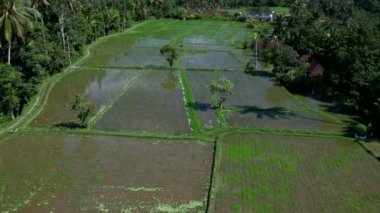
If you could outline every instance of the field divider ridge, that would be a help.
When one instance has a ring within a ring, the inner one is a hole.
[[[186,69],[187,71],[202,72],[212,72],[216,71],[235,72],[245,71],[242,69],[222,69],[194,68],[190,68],[170,67],[150,66],[100,66],[96,67],[88,66],[82,66],[80,67],[71,67],[74,69],[110,69],[129,70],[137,70],[156,71],[160,71],[164,70],[165,71],[171,70]]]
[[[192,93],[191,87],[188,81],[186,74],[184,70],[180,70],[179,72],[180,76],[180,83],[182,88],[185,105],[185,106],[187,113],[190,127],[193,133],[201,133],[202,131],[202,127],[198,114],[194,108],[195,101],[194,97]]]
[[[108,104],[102,106],[99,110],[89,121],[88,128],[92,128],[90,127],[95,124],[98,120],[102,118],[107,111],[112,108],[112,107],[129,89],[143,74],[144,72],[144,70],[142,70],[136,74],[124,87],[117,92],[117,93]]]
[[[139,131],[119,131],[121,132],[113,131],[96,130],[88,129],[73,129],[51,128],[27,127],[22,129],[19,133],[55,133],[90,136],[92,135],[97,136],[111,136],[115,137],[138,138],[152,138],[150,139],[166,140],[161,142],[163,143],[167,140],[195,140],[200,143],[214,143],[214,138],[201,135],[188,134],[184,135],[174,135],[157,132]],[[6,137],[11,137],[18,134],[16,133]]]
[[[220,154],[219,148],[220,150],[220,145],[218,141],[219,141],[219,137],[216,137],[214,142],[213,155],[213,159],[211,169],[209,184],[208,196],[207,198],[206,213],[214,212],[213,211],[213,207],[215,202],[216,188],[217,180],[217,176],[216,174],[220,164],[218,159],[220,159],[219,152]]]
[[[321,111],[322,110],[314,109],[308,106],[302,101],[297,97],[286,89],[286,88],[282,86],[282,87],[289,96],[298,103],[299,103],[306,112],[313,112],[322,116],[332,121],[339,123],[343,125],[346,123],[336,117]]]
[[[308,137],[329,138],[336,138],[353,139],[340,133],[328,132],[312,131],[298,130],[280,129],[276,129],[254,128],[232,127],[223,127],[225,128],[221,128],[206,132],[202,135],[212,137],[222,137],[226,134],[239,133],[246,133],[267,134],[272,135],[291,136]]]

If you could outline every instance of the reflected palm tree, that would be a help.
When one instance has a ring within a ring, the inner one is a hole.
[[[179,81],[179,80],[178,76],[177,76],[175,71],[171,70],[170,70],[167,75],[167,77],[161,84],[162,87],[168,90],[175,90],[177,88]]]

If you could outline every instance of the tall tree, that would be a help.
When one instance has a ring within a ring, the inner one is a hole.
[[[86,96],[79,94],[77,94],[70,104],[69,107],[69,108],[75,115],[80,121],[81,124],[84,128],[88,126],[88,118],[92,111],[93,107],[92,103],[89,100]]]
[[[1,41],[5,40],[8,44],[8,58],[7,62],[10,66],[11,62],[11,48],[13,37],[15,36],[19,38],[23,41],[25,41],[24,34],[26,28],[33,28],[33,20],[40,17],[40,13],[36,9],[25,6],[15,0],[4,0],[1,2],[0,15],[0,35]]]
[[[212,80],[209,86],[210,91],[214,97],[215,93],[217,93],[219,94],[219,98],[218,105],[219,108],[223,108],[223,104],[226,100],[228,94],[232,92],[234,85],[228,78],[224,77],[221,78],[217,80]]]
[[[21,88],[21,73],[20,73],[14,69],[9,65],[4,64],[0,64],[0,98],[1,96],[0,103],[0,114],[6,114],[4,115],[9,116],[13,119],[15,115],[17,115],[20,104],[19,91],[20,86]]]

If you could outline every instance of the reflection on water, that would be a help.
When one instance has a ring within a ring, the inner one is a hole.
[[[86,86],[85,93],[97,106],[97,110],[103,105],[108,103],[112,98],[122,87],[126,85],[131,78],[137,74],[137,71],[106,71],[104,76],[101,78],[97,77]]]
[[[162,87],[168,90],[175,90],[177,87],[179,83],[179,79],[176,71],[171,70],[166,73],[168,73],[166,79],[163,80],[161,84]]]
[[[180,66],[183,68],[204,69],[242,69],[242,64],[237,59],[226,52],[218,52],[214,51],[216,52],[203,53],[191,54],[184,56],[184,57]]]
[[[96,212],[96,207],[101,203],[112,212],[119,212],[127,206],[135,207],[141,205],[152,209],[160,203],[186,203],[192,200],[202,200],[205,195],[203,190],[207,185],[211,166],[212,146],[207,144],[189,143],[158,143],[154,140],[96,136],[72,136],[60,134],[44,134],[26,134],[0,141],[0,212],[78,212],[83,211]]]
[[[85,94],[95,106],[95,112],[110,101],[124,85],[128,83],[131,78],[137,74],[137,71],[114,70],[98,69],[82,69],[69,74],[56,84],[49,95],[48,101],[44,109],[32,123],[35,126],[50,126],[62,122],[76,119],[71,111],[66,106],[75,96],[77,94]]]
[[[216,45],[219,43],[215,40],[217,39],[210,38],[205,36],[197,35],[199,36],[194,35],[194,36],[186,38],[185,38],[181,41],[186,44],[186,43],[189,44],[187,43],[194,44],[209,44]]]

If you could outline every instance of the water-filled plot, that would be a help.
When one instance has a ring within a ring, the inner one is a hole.
[[[156,38],[152,37],[154,38],[142,38],[138,40],[135,44],[135,47],[142,48],[140,47],[145,47],[160,48],[167,44],[169,44],[171,41],[168,39],[160,39]]]
[[[145,71],[139,80],[134,83],[125,93],[101,119],[94,125],[93,129],[116,131],[148,131],[177,134],[184,133],[189,133],[190,131],[187,115],[183,98],[183,93],[179,81],[178,73],[175,71]]]
[[[0,212],[96,212],[100,211],[115,212],[159,212],[168,209],[182,209],[182,211],[204,211],[211,168],[213,145],[194,141],[173,141],[96,136],[72,136],[61,134],[34,134],[30,133],[0,141]]]
[[[120,92],[127,86],[132,79],[136,78],[141,71],[106,69],[77,69],[66,75],[65,77],[55,84],[50,93],[43,110],[31,124],[33,126],[43,127],[50,126],[64,122],[70,121],[75,119],[73,113],[69,110],[67,106],[77,94],[85,94],[94,105],[94,113],[95,113],[110,102]]]
[[[236,47],[226,46],[228,45],[223,45],[218,41],[215,39],[201,35],[190,35],[178,41],[179,47],[181,49],[190,50],[190,51],[194,50],[203,51],[229,51],[234,49]]]
[[[242,70],[243,66],[240,61],[227,52],[217,51],[207,51],[209,52],[201,53],[190,53],[183,56],[180,66],[181,68],[188,69],[205,69],[218,70],[222,69],[233,70]]]
[[[199,94],[211,96],[208,86],[213,79],[217,79],[222,77],[226,77],[231,80],[234,85],[232,93],[228,95],[225,105],[227,107],[232,107],[243,110],[251,108],[253,110],[263,110],[273,108],[282,108],[285,110],[299,109],[301,105],[291,97],[287,93],[283,88],[274,85],[274,84],[270,77],[264,76],[254,76],[238,71],[208,72],[188,72],[188,73],[190,83],[195,91],[196,96]]]
[[[226,106],[241,108],[249,108],[262,110],[263,109],[274,108],[295,109],[299,109],[300,105],[282,88],[275,85],[271,78],[269,73],[259,71],[254,74],[249,74],[242,72],[218,72],[218,77],[226,77],[234,83],[234,87],[232,93],[228,97],[226,102]]]
[[[344,212],[377,212],[380,207],[380,187],[378,183],[380,178],[379,162],[366,153],[360,146],[348,139],[336,138],[301,137],[245,134],[231,134],[220,141],[217,155],[216,178],[214,182],[215,190],[214,199],[211,205],[212,212],[321,212],[325,211]]]
[[[95,47],[91,48],[91,55],[84,60],[80,65],[83,67],[97,67],[106,66],[110,64],[115,58],[122,54],[128,53],[130,49],[135,45],[133,44],[137,42],[145,36],[141,34],[132,34],[128,33],[128,34],[116,36],[117,37],[111,37],[103,41],[103,40],[98,42]]]
[[[132,47],[128,52],[122,53],[115,57],[108,65],[112,67],[147,67],[157,67],[161,68],[164,67],[169,68],[169,64],[167,60],[162,56],[160,52],[160,48],[156,47]]]
[[[214,78],[211,72],[204,72],[186,71],[186,75],[190,84],[193,96],[195,100],[194,106],[193,106],[196,110],[201,121],[202,125],[216,127],[218,123],[214,111],[212,107],[211,93],[208,87],[209,82]]]
[[[274,129],[288,130],[311,131],[315,131],[337,133],[341,133],[345,131],[346,125],[338,121],[327,118],[324,116],[317,113],[311,112],[286,111],[282,108],[271,108],[263,110],[251,108],[246,109],[238,112],[226,112],[225,117],[227,122],[230,127],[244,127],[251,128]]]

